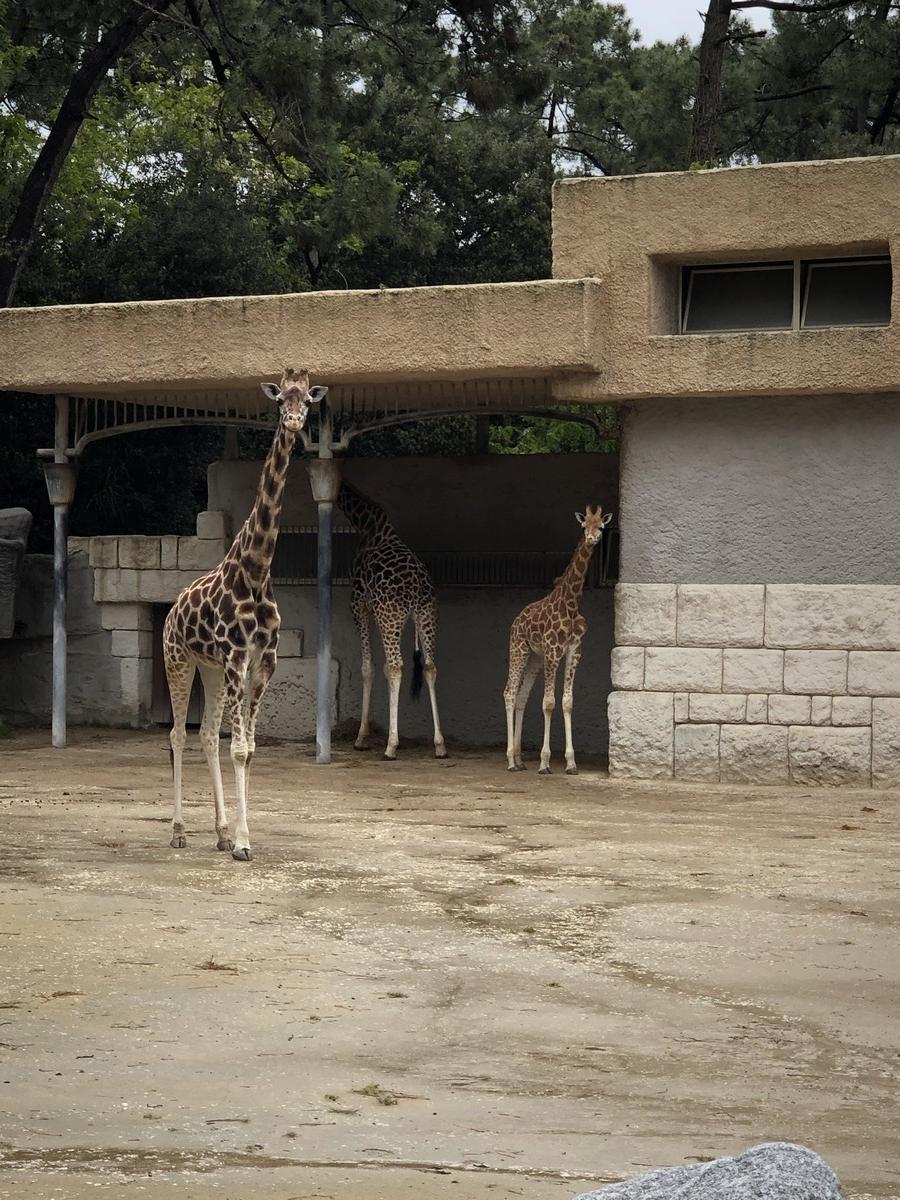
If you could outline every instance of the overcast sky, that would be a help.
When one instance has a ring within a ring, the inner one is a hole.
[[[698,41],[701,35],[703,24],[700,12],[708,7],[706,0],[623,0],[626,9],[633,22],[640,31],[646,44],[659,40],[669,41],[684,34]],[[763,11],[748,13],[754,25],[759,28],[768,23],[768,14]]]

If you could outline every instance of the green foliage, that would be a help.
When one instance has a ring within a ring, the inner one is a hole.
[[[584,452],[611,452],[618,448],[618,430],[616,410],[610,407],[596,409],[594,415],[597,424],[560,419],[546,419],[535,417],[511,417],[494,420],[490,432],[490,451],[497,454],[575,453]]]
[[[177,0],[115,67],[85,121],[56,185],[16,300],[23,305],[541,278],[550,274],[550,196],[553,177],[567,173],[664,171],[688,166],[697,49],[685,40],[644,46],[621,5],[578,0],[264,0]],[[776,13],[768,33],[753,29],[753,9],[731,20],[717,138],[722,163],[882,153],[899,149],[900,25],[896,4],[862,0],[828,12]],[[4,228],[83,51],[122,11],[114,0],[0,0],[0,220]],[[84,457],[72,532],[186,531],[205,488],[205,465],[222,445],[219,433],[176,430],[96,444]],[[7,397],[0,403],[0,504],[27,503],[40,517],[32,544],[47,546],[49,510],[33,449],[52,440],[47,400]],[[569,452],[615,445],[613,419],[598,432],[578,423],[517,418],[490,424],[491,453]],[[464,417],[370,434],[354,443],[354,454],[470,453],[477,442],[474,418]],[[257,449],[261,439],[247,433],[244,448]]]

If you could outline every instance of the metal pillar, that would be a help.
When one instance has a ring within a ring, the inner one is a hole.
[[[55,420],[53,462],[44,464],[44,469],[49,498],[54,510],[54,585],[52,667],[52,742],[53,748],[66,748],[67,657],[67,537],[69,508],[74,495],[76,467],[68,459],[69,397],[59,394],[55,399]]]
[[[318,511],[317,578],[318,621],[317,668],[316,763],[327,764],[331,762],[331,724],[332,598],[332,555],[333,511],[340,484],[339,466],[333,459],[333,421],[327,399],[322,399],[319,404],[318,458],[308,462],[311,487]]]

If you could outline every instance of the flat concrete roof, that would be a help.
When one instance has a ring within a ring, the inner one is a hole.
[[[390,391],[401,385],[430,385],[416,390],[419,405],[445,404],[459,380],[535,379],[595,371],[599,358],[598,324],[602,285],[587,279],[438,287],[11,309],[0,311],[0,389],[130,399],[154,396],[195,400],[206,408],[224,406],[242,393],[258,397],[260,380],[278,378],[284,365],[307,366],[315,382],[341,386],[364,384]]]
[[[249,413],[261,380],[278,378],[283,365],[307,366],[317,382],[329,383],[336,408],[447,410],[492,405],[491,388],[507,385],[497,404],[528,408],[553,402],[614,403],[642,398],[900,392],[900,155],[624,177],[563,180],[554,187],[552,281],[0,310],[0,390],[173,403],[220,413],[239,401]],[[879,328],[848,327],[683,335],[678,330],[681,266],[688,263],[880,254],[892,254],[895,288],[891,323]]]

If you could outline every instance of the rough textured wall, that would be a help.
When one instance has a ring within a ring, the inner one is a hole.
[[[779,397],[736,400],[644,401],[631,405],[624,415],[621,473],[622,580],[632,583],[896,583],[900,577],[900,495],[897,484],[900,455],[900,409],[895,396],[885,397]]]
[[[615,513],[618,502],[618,454],[580,454],[572,455],[485,456],[458,458],[351,459],[344,463],[345,478],[384,506],[399,532],[415,550],[449,551],[567,551],[574,548],[579,532],[572,513],[597,502]],[[235,531],[251,509],[262,463],[249,461],[224,461],[211,464],[208,473],[208,509],[226,511]],[[290,469],[283,511],[284,525],[315,525],[316,515],[304,462],[297,453]]]

